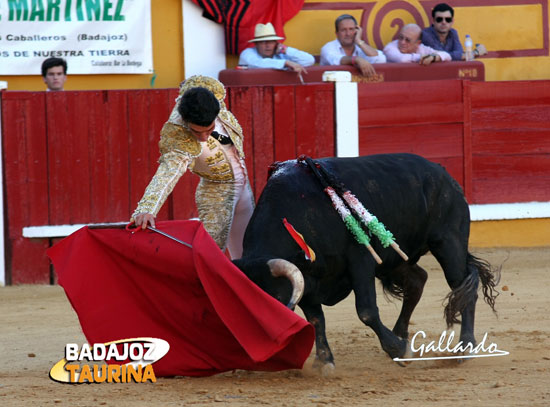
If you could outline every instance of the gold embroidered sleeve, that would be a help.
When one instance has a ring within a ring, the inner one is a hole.
[[[199,141],[189,132],[191,131],[185,129],[181,126],[170,122],[166,122],[161,130],[161,137],[159,143],[159,149],[161,154],[165,154],[172,151],[183,153],[196,158],[201,152],[201,147]]]
[[[174,188],[178,181],[185,172],[192,158],[187,154],[172,151],[162,155],[159,161],[159,166],[156,173],[147,187],[144,194],[132,216],[134,219],[138,214],[147,213],[157,215],[167,198]]]

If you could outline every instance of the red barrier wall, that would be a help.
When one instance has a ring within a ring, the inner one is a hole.
[[[394,152],[408,152],[418,154],[445,166],[449,172],[460,184],[464,185],[464,123],[463,81],[455,80],[390,83],[380,84],[359,84],[359,123],[360,155]]]
[[[22,237],[22,227],[31,226],[127,221],[156,168],[159,132],[171,109],[177,93],[175,89],[153,90],[58,92],[1,92],[6,228],[7,284],[54,282],[44,250],[52,244],[51,239],[30,239]],[[550,201],[550,81],[488,83],[453,80],[359,84],[360,154],[414,152],[444,165],[464,187],[470,203]],[[244,128],[246,159],[250,178],[257,198],[266,183],[267,167],[272,161],[291,159],[301,154],[317,157],[334,155],[334,85],[329,83],[303,85],[228,87],[227,103]],[[186,173],[160,213],[159,219],[196,217],[194,198],[197,177]]]
[[[22,227],[32,226],[127,221],[157,168],[159,131],[172,109],[177,89],[157,90],[36,92],[1,92],[5,191],[7,284],[54,282],[45,251],[55,239],[30,239],[22,237]],[[227,102],[239,120],[245,132],[246,159],[250,178],[257,195],[265,186],[268,165],[274,161],[294,158],[298,155],[328,156],[334,153],[333,84],[318,84],[305,86],[283,86],[228,89]],[[159,219],[184,219],[196,216],[194,193],[199,177],[186,173],[159,214]]]
[[[407,82],[376,84],[359,84],[359,134],[361,155],[394,152],[408,152],[415,153],[442,164],[464,188],[469,202],[475,204],[550,201],[550,81],[492,82],[448,81]]]
[[[237,87],[228,87],[228,106],[238,119],[244,130],[246,162],[255,194],[257,198],[266,183],[268,166],[275,161],[282,161],[295,158],[303,153],[313,157],[333,156],[335,151],[334,90],[332,83],[301,85]]]
[[[522,81],[520,82],[491,82],[483,84],[469,83],[471,96],[472,192],[473,201],[486,203],[511,202],[550,201],[550,81]]]

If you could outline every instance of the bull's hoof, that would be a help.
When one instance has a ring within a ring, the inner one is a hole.
[[[312,367],[316,370],[324,377],[331,376],[335,370],[335,366],[333,362],[325,362],[321,361],[318,357],[316,357],[313,363]]]
[[[472,357],[463,357],[465,358],[461,358],[457,359],[457,363],[460,364],[466,363],[467,362],[472,359],[474,358]],[[460,356],[466,356],[471,354],[469,353],[459,352],[461,353],[456,354]]]
[[[413,357],[413,352],[411,346],[411,342],[407,341],[404,355],[399,358],[402,359],[409,359]],[[399,366],[404,367],[405,367],[411,363],[413,362],[409,361],[406,361],[396,360],[396,362]]]
[[[473,336],[469,335],[461,335],[460,340],[463,344],[466,344],[463,349],[467,349],[468,350],[464,352],[458,352],[457,355],[460,356],[467,356],[472,354],[472,353],[468,351],[470,349],[475,349],[477,344],[477,342]],[[458,364],[461,364],[466,362],[472,359],[471,357],[463,357],[465,358],[461,358],[457,359]]]
[[[321,375],[324,377],[328,377],[332,376],[335,370],[335,365],[332,363],[326,363],[320,370]]]
[[[313,362],[312,367],[314,369],[319,370],[323,367],[325,363],[323,362],[316,356]]]

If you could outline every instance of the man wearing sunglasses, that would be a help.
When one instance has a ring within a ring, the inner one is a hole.
[[[432,10],[432,14],[433,22],[432,26],[425,28],[422,33],[422,43],[436,50],[445,51],[450,54],[453,60],[465,60],[465,55],[457,31],[452,28],[454,20],[454,9],[446,3],[439,3]],[[481,44],[477,44],[473,56],[478,57],[487,53],[485,47]]]

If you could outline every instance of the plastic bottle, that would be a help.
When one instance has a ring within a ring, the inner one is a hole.
[[[466,61],[470,61],[474,60],[473,45],[472,39],[471,39],[470,35],[466,35],[465,42],[464,41],[465,49],[465,59]]]

